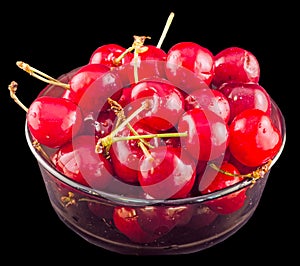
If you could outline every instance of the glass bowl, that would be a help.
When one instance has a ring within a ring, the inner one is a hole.
[[[285,144],[286,130],[284,117],[276,103],[272,100],[272,119],[281,131],[283,138],[283,142],[280,150],[269,166],[268,171],[263,171],[261,178],[248,177],[237,183],[226,188],[204,195],[178,199],[156,199],[131,196],[131,191],[138,188],[126,184],[116,183],[117,190],[120,189],[121,193],[94,189],[78,183],[57,171],[52,165],[35,146],[26,121],[25,126],[25,133],[27,142],[39,166],[51,204],[59,218],[64,224],[88,242],[99,247],[116,253],[132,255],[162,255],[185,254],[197,252],[206,249],[223,241],[235,233],[251,218],[259,203],[271,171],[271,167],[279,159]],[[234,195],[242,191],[246,191],[246,198],[244,204],[235,211],[228,213],[219,213],[213,210],[210,206],[220,199]],[[61,96],[62,89],[54,85],[49,85],[39,95]],[[74,70],[58,78],[61,82],[68,82],[77,69]],[[113,217],[117,215],[122,218],[126,217],[127,221],[116,225]],[[50,153],[54,150],[44,147],[45,153]],[[125,227],[125,233],[119,230],[119,226]]]

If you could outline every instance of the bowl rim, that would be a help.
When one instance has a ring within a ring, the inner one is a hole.
[[[245,177],[243,180],[225,188],[209,193],[202,195],[176,199],[149,199],[132,197],[99,190],[79,184],[56,170],[42,155],[34,146],[32,142],[32,138],[27,125],[27,120],[25,120],[25,135],[27,143],[32,153],[40,165],[57,179],[75,189],[88,194],[94,197],[109,200],[119,204],[128,205],[144,206],[145,205],[178,205],[195,203],[199,203],[215,199],[236,192],[252,185],[258,180],[253,177]],[[271,98],[272,105],[280,120],[279,128],[282,134],[282,143],[279,151],[272,160],[267,172],[263,176],[257,179],[267,178],[273,165],[277,162],[283,151],[286,141],[286,124],[285,119],[280,109],[273,99]]]

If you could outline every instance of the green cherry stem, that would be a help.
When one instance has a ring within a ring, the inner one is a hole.
[[[102,148],[105,148],[107,152],[112,144],[112,140],[118,132],[122,130],[125,126],[127,126],[129,122],[133,119],[142,111],[150,108],[150,104],[151,105],[149,100],[145,100],[140,107],[136,110],[129,116],[124,120],[109,134],[103,138],[100,138],[97,142],[95,147],[95,151],[99,154],[102,150]]]
[[[187,132],[179,132],[177,133],[159,133],[155,134],[137,135],[132,136],[114,137],[112,139],[112,143],[119,141],[134,140],[142,139],[153,138],[160,138],[177,137],[185,137],[188,135]]]
[[[229,172],[225,171],[221,169],[213,163],[212,163],[208,165],[217,171],[221,172],[223,174],[231,176],[237,176],[245,178],[252,178],[254,183],[255,182],[260,178],[264,177],[266,173],[270,170],[270,165],[271,167],[272,160],[269,160],[269,161],[260,167],[250,173],[244,174],[233,174]]]

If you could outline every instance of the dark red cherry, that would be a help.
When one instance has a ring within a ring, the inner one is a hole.
[[[270,116],[272,107],[271,102],[270,96],[262,86],[257,83],[253,83],[247,82],[249,83],[237,82],[232,82],[230,83],[225,83],[221,85],[217,90],[220,91],[227,97],[230,107],[230,117],[229,122],[231,122],[235,116],[243,110],[252,108],[259,109],[263,111]]]
[[[207,168],[204,176],[200,178],[199,186],[199,190],[201,194],[207,194],[216,191],[221,190],[225,188],[235,184],[243,180],[237,168],[232,164],[227,162],[223,162],[219,169],[223,171],[222,172],[212,168]],[[238,210],[244,206],[246,198],[247,187],[236,192],[233,192],[228,195],[223,196],[217,199],[212,199],[206,202],[206,205],[210,207],[214,212],[221,214],[229,214]]]
[[[182,198],[186,197],[190,192],[194,184],[196,176],[196,163],[192,157],[182,149],[168,146],[161,146],[150,149],[150,155],[143,155],[140,160],[139,165],[138,180],[144,191],[151,197],[156,198],[154,199]]]
[[[191,42],[179,42],[171,47],[168,51],[166,61],[166,75],[169,80],[174,84],[180,88],[188,92],[205,85],[209,86],[212,80],[214,73],[214,57],[211,51],[197,43]]]
[[[185,112],[180,119],[178,123],[178,132],[187,132],[188,136],[181,138],[181,144],[192,156],[198,160],[203,161],[209,161],[225,155],[225,152],[228,146],[229,140],[229,131],[227,123],[218,115],[210,110],[206,110],[198,108],[194,108]]]
[[[204,88],[202,89],[198,89],[191,92],[185,99],[185,109],[188,110],[194,108],[201,108],[205,110],[210,110],[212,111],[221,117],[226,123],[229,121],[231,109],[227,98],[221,91],[215,90],[208,88]]]
[[[32,135],[38,142],[51,148],[56,148],[71,140],[79,131],[83,123],[83,117],[80,108],[73,102],[67,99],[48,96],[40,96],[33,101],[28,109],[27,116],[27,121],[29,130]]]
[[[244,165],[252,167],[256,167],[268,162],[271,159],[273,159],[280,149],[283,141],[281,133],[270,118],[264,111],[257,109],[247,109],[238,114],[233,120],[229,127],[230,138],[229,147],[231,154]]]
[[[162,131],[168,130],[174,127],[177,123],[179,118],[184,111],[184,98],[181,92],[174,86],[170,84],[156,81],[141,81],[132,88],[131,93],[130,106],[129,108],[133,111],[139,108],[146,99],[148,102],[149,108],[137,115],[135,119],[140,123],[144,123],[152,127],[157,130]]]
[[[98,138],[102,138],[108,135],[112,130],[115,124],[117,118],[116,117],[115,113],[111,110],[106,110],[108,111],[100,111],[98,116],[96,120],[92,115],[90,115],[85,117],[84,120],[82,128],[80,132],[80,134],[85,135],[93,135],[97,137]]]
[[[95,152],[96,139],[95,136],[89,135],[79,135],[71,141],[65,144],[58,149],[51,157],[51,159],[57,170],[71,179],[83,185],[85,185],[95,189],[103,189],[107,187],[112,180],[114,172],[112,167],[109,161],[105,158],[103,154]]]
[[[150,233],[143,230],[139,224],[138,219],[138,215],[136,209],[131,207],[126,207],[118,206],[114,208],[113,217],[113,222],[115,226],[119,231],[121,233],[125,236],[130,240],[136,243],[149,243],[154,241],[158,237],[153,234]]]
[[[148,206],[141,208],[137,208],[138,222],[142,229],[150,233],[159,237],[165,235],[169,232],[176,226],[181,226],[188,223],[192,216],[194,211],[193,206],[187,206],[181,205],[183,206],[172,206],[168,207],[162,206]]]
[[[187,227],[192,229],[197,230],[204,227],[209,225],[215,221],[218,216],[218,214],[212,210],[212,209],[207,206],[203,204],[204,205],[199,205],[194,208],[195,209],[192,217],[187,225]]]
[[[139,140],[125,140],[123,141],[118,141],[113,143],[110,149],[111,162],[115,170],[115,172],[118,178],[126,183],[137,184],[138,182],[139,161],[141,156],[143,155],[143,151],[139,145]],[[157,133],[156,131],[149,129],[145,126],[141,125],[144,127],[134,125],[135,132],[140,135],[152,134]],[[122,137],[132,136],[133,134],[128,127],[126,127],[118,133],[116,137],[124,136]],[[156,138],[148,140],[144,139],[153,145],[158,146],[154,142]]]
[[[212,82],[212,87],[216,88],[224,83],[233,82],[251,82],[258,83],[260,76],[260,66],[258,61],[254,54],[247,50],[239,47],[228,47],[218,53],[214,56],[214,76]]]

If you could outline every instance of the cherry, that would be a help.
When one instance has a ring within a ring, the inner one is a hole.
[[[268,162],[270,160],[279,152],[282,142],[282,135],[271,119],[264,111],[257,109],[247,109],[238,114],[231,123],[229,127],[229,134],[230,138],[229,147],[231,154],[244,165],[252,167],[256,167]]]
[[[58,97],[59,98],[48,96],[40,96],[33,101],[27,111],[27,119],[29,131],[38,142],[51,148],[56,148],[61,146],[70,140],[79,132],[83,123],[83,117],[80,108],[73,102],[67,99]]]
[[[270,96],[266,91],[260,84],[251,82],[246,83],[242,82],[231,82],[229,83],[224,83],[217,89],[223,93],[227,97],[230,107],[230,117],[229,122],[231,122],[236,115],[242,111],[246,109],[254,108],[259,109],[263,111],[270,116],[272,107],[271,102]]]
[[[194,184],[196,176],[196,164],[193,158],[187,153],[179,148],[176,148],[168,146],[160,146],[151,149],[149,153],[142,156],[140,159],[139,165],[138,180],[144,191],[150,196],[156,199],[167,199],[184,198],[189,194]]]
[[[201,194],[206,194],[223,189],[230,186],[235,184],[243,180],[243,177],[238,174],[240,174],[237,168],[232,164],[228,162],[224,161],[218,170],[212,168],[208,168],[205,173],[205,176],[200,177],[200,179],[198,187]],[[205,203],[209,207],[215,212],[219,214],[229,214],[234,212],[238,210],[244,206],[247,197],[246,195],[247,187],[236,192],[228,194],[230,195],[223,196],[217,199],[211,199]]]
[[[201,88],[203,89],[198,89],[191,92],[185,99],[185,109],[188,110],[194,108],[201,108],[207,110],[207,109],[212,111],[221,117],[226,123],[229,121],[231,109],[227,98],[223,93],[223,92],[217,90],[213,90],[209,88]]]
[[[181,205],[183,206],[174,206],[170,207],[160,206],[147,206],[142,208],[138,208],[137,211],[138,218],[138,222],[142,229],[151,234],[160,237],[168,233],[176,226],[181,226],[187,224],[190,220],[192,216],[194,211],[193,206]]]
[[[167,53],[166,64],[166,68],[165,70],[167,78],[173,83],[180,88],[184,89],[185,91],[189,92],[197,88],[205,87],[204,85],[209,86],[212,80],[214,73],[214,57],[211,51],[195,42],[179,42],[174,45],[169,49]]]
[[[111,110],[106,110],[108,111],[100,111],[98,116],[96,120],[92,115],[90,115],[85,117],[83,123],[84,123],[80,132],[80,134],[87,135],[94,135],[98,138],[102,138],[106,136],[111,132],[113,128],[115,123],[116,117],[115,113]]]
[[[258,61],[254,54],[247,50],[239,47],[229,47],[224,49],[218,53],[214,57],[214,75],[213,79],[211,83],[212,87],[218,87],[224,83],[233,82],[233,81],[242,82],[251,82],[258,83],[260,78],[260,66]]]
[[[89,201],[88,202],[87,204],[89,209],[96,217],[102,218],[100,219],[105,219],[109,220],[112,219],[114,208],[114,206],[112,205],[107,204],[99,202]]]
[[[63,145],[51,156],[51,160],[54,165],[58,171],[62,173],[71,179],[83,185],[85,185],[95,189],[103,189],[107,187],[113,178],[114,171],[110,163],[104,156],[102,153],[96,153],[95,150],[96,138],[91,135],[80,135],[72,139],[73,140]]]
[[[150,108],[139,114],[136,118],[140,123],[144,123],[152,126],[155,130],[165,131],[170,129],[176,125],[180,116],[184,110],[184,99],[182,93],[176,87],[171,84],[157,81],[141,81],[132,88],[131,93],[130,103],[131,107],[127,107],[136,110],[136,105],[140,105],[140,102],[148,99],[150,103]]]
[[[141,80],[146,79],[165,78],[165,65],[167,54],[164,50],[153,45],[144,45],[137,54],[131,61],[128,67],[128,74],[130,83],[136,83]],[[135,67],[137,67],[137,76],[135,76]]]
[[[109,151],[111,159],[111,162],[119,179],[127,183],[138,184],[138,174],[139,168],[138,168],[140,157],[144,154],[143,151],[139,145],[139,140],[126,140],[122,141],[118,141],[113,143]],[[139,125],[134,125],[135,132],[140,135],[151,134],[157,133],[156,131],[146,128],[146,126],[142,127],[138,126]],[[122,136],[127,137],[125,136],[133,135],[129,128],[125,127],[124,129],[119,132],[117,136]],[[152,138],[151,142],[153,146],[153,139]]]
[[[149,243],[154,241],[158,237],[153,234],[149,233],[142,229],[138,221],[138,216],[137,211],[135,208],[129,207],[123,206],[125,207],[119,206],[118,206],[114,208],[113,215],[113,221],[116,228],[129,239],[134,242],[137,243]]]
[[[193,230],[197,230],[204,227],[209,225],[213,222],[215,221],[218,216],[218,213],[217,213],[207,206],[203,204],[204,205],[200,205],[195,208],[193,215],[187,225],[188,228],[192,228]]]
[[[69,89],[67,89],[62,97],[67,98],[73,101],[79,105],[83,111],[85,115],[89,115],[90,113],[94,113],[97,118],[99,110],[104,110],[108,108],[107,102],[103,99],[110,97],[117,100],[121,95],[122,91],[121,89],[123,85],[122,84],[121,80],[117,74],[110,70],[110,68],[104,65],[98,64],[87,64],[79,69],[73,76],[69,83]]]
[[[125,64],[129,64],[133,57],[133,54],[129,52],[123,47],[117,44],[111,43],[109,44],[105,44],[99,47],[95,50],[93,52],[90,57],[89,62],[89,64],[99,64],[104,65],[110,68],[113,67],[117,67]]]
[[[178,132],[188,132],[187,137],[182,138],[181,144],[192,156],[198,160],[203,161],[207,161],[215,159],[224,156],[226,150],[228,146],[229,140],[229,129],[227,123],[218,115],[214,112],[198,108],[194,108],[185,112],[181,117],[178,123]]]

